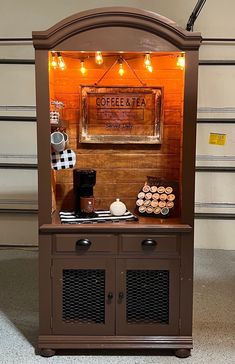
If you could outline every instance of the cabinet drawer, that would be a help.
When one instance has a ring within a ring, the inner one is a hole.
[[[121,251],[126,253],[130,252],[137,252],[135,253],[141,252],[145,253],[152,252],[150,253],[167,252],[176,253],[178,249],[177,239],[177,235],[152,235],[148,234],[142,235],[127,234],[121,236]]]
[[[117,236],[110,234],[70,234],[72,235],[64,234],[58,234],[54,236],[55,252],[65,252],[88,253],[101,252],[117,252],[118,241]]]

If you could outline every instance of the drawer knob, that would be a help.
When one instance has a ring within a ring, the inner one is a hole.
[[[87,248],[91,246],[92,243],[91,242],[89,239],[81,239],[76,242],[76,247],[83,247]]]
[[[147,239],[143,240],[141,244],[143,245],[141,246],[148,247],[152,247],[157,246],[157,242],[153,239]]]

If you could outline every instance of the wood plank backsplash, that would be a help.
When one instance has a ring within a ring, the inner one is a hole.
[[[83,77],[80,72],[80,60],[63,55],[67,68],[63,71],[58,69],[51,70],[50,89],[51,97],[63,102],[65,106],[62,112],[62,118],[66,121],[68,126],[66,130],[69,136],[69,147],[75,151],[77,156],[76,168],[91,168],[97,170],[97,181],[94,191],[97,208],[106,209],[115,198],[120,198],[130,210],[134,210],[136,197],[140,189],[149,175],[174,180],[181,180],[180,162],[181,154],[182,110],[184,89],[184,72],[176,67],[176,54],[171,54],[152,57],[153,73],[148,72],[143,65],[143,59],[133,57],[129,62],[141,79],[149,86],[160,86],[164,88],[164,97],[163,106],[164,110],[163,133],[163,141],[161,145],[142,145],[82,144],[78,141],[80,105],[80,85],[91,85],[98,81],[108,67],[116,60],[112,57],[105,57],[104,62],[101,66],[96,65],[94,58],[88,58],[85,62],[87,71]],[[72,170],[62,170],[56,172],[56,196],[58,209],[69,210],[73,209],[74,202],[73,193],[73,175]],[[136,86],[141,86],[139,81],[129,69],[125,72],[124,76],[120,77],[117,72],[118,68],[114,67],[104,78],[100,85],[107,86],[117,85]]]

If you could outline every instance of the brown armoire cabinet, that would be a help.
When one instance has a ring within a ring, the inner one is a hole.
[[[38,142],[39,234],[40,317],[38,346],[42,355],[49,356],[54,355],[57,349],[119,349],[126,348],[173,349],[178,357],[188,356],[192,347],[192,312],[195,149],[197,97],[198,51],[201,39],[200,34],[183,30],[170,20],[152,12],[124,7],[111,7],[85,11],[67,18],[45,31],[33,32],[33,41],[36,52],[36,86]],[[151,139],[140,123],[135,143],[128,132],[119,135],[118,139],[100,138],[98,127],[95,138],[88,140],[81,139],[81,89],[83,85],[95,87],[156,87],[162,90],[162,107],[159,139]],[[52,171],[50,135],[52,131],[50,120],[51,99],[63,102],[62,117],[70,145],[77,157],[76,168],[91,168],[97,171],[95,194],[97,208],[107,210],[114,198],[119,198],[126,203],[127,208],[138,215],[138,221],[95,224],[61,224],[58,211],[72,211],[74,207],[73,188],[73,169]],[[140,216],[135,209],[136,197],[148,175],[176,181],[178,185],[177,208],[172,216]],[[64,70],[51,68],[52,54],[62,56],[66,66]],[[124,66],[126,73],[120,77],[117,73],[118,62],[111,67],[120,56],[128,61]],[[150,54],[153,67],[152,73],[142,66],[145,54]],[[104,59],[103,65],[97,65],[93,59],[96,51],[102,52]],[[177,66],[177,60],[181,55],[185,60],[185,68]],[[80,61],[86,65],[86,73],[80,73]],[[142,133],[146,139],[140,140]]]

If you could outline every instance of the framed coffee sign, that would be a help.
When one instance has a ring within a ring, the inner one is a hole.
[[[81,86],[81,107],[80,134],[79,142],[88,143],[125,143],[160,144],[162,141],[163,97],[163,89],[160,87],[125,87],[115,86],[110,87],[90,86]]]

